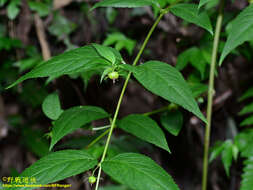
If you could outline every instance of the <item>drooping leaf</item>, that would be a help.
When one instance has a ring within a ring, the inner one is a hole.
[[[237,161],[239,152],[239,149],[236,144],[233,144],[232,147],[233,158],[236,162]]]
[[[48,95],[44,101],[43,100],[42,109],[43,111],[46,116],[51,119],[54,120],[58,119],[61,114],[64,111],[61,108],[59,97],[57,93],[51,93],[53,94]]]
[[[170,12],[179,17],[187,21],[188,22],[193,23],[205,29],[212,34],[213,34],[213,31],[211,23],[209,18],[206,12],[203,11],[199,12],[197,4],[193,4],[179,3],[181,4],[177,4],[173,5],[170,9]]]
[[[136,43],[136,41],[131,39],[127,37],[123,34],[118,32],[114,33],[113,33],[107,36],[107,37],[103,43],[103,45],[108,46],[115,44],[115,46],[116,50],[120,51],[121,49],[125,48],[128,52],[131,56],[132,55],[134,47],[135,47]]]
[[[253,97],[253,88],[251,88],[247,90],[239,99],[239,101],[242,101],[248,98]]]
[[[221,142],[216,143],[216,144],[211,150],[211,154],[209,160],[209,162],[212,162],[215,158],[221,154],[221,159],[225,169],[226,174],[229,176],[229,172],[231,164],[232,164],[233,159],[233,157],[235,161],[237,158],[238,153],[238,149],[236,145],[235,146],[231,140],[226,140],[226,141],[221,143]]]
[[[241,12],[240,13],[232,22],[231,25],[232,25],[224,48],[221,55],[219,62],[219,65],[221,65],[226,56],[234,49],[238,46],[247,41],[252,40],[253,36],[253,4],[251,4]]]
[[[199,9],[206,4],[212,0],[200,0],[198,7],[198,9]]]
[[[178,56],[176,68],[179,70],[181,70],[188,64],[186,63],[191,63],[191,65],[199,71],[202,79],[204,78],[205,71],[206,65],[207,62],[203,56],[202,52],[199,48],[195,47],[191,47],[193,48],[190,48],[185,51]]]
[[[200,83],[188,83],[191,90],[193,94],[194,99],[195,98],[206,92],[207,92],[208,88],[208,86],[204,84]]]
[[[210,154],[209,163],[210,163],[220,155],[224,149],[224,143],[218,142],[214,145],[216,146],[211,147],[210,152],[211,152]]]
[[[247,129],[249,130],[245,130],[239,133],[235,138],[235,143],[239,149],[240,155],[243,157],[249,157],[253,155],[253,129]]]
[[[248,190],[252,189],[253,185],[253,157],[251,154],[251,158],[250,156],[245,162],[244,160],[244,166],[243,170],[241,186],[240,185],[240,190]]]
[[[135,67],[128,65],[123,65],[122,67],[129,70],[133,72],[135,78],[147,89],[153,93],[164,98],[165,99],[173,103],[177,104],[181,106],[187,110],[193,113],[205,122],[207,121],[199,109],[198,105],[194,99],[191,91],[188,85],[179,71],[175,68],[165,63],[157,61],[150,61]]]
[[[64,150],[62,151],[54,152],[42,158],[26,169],[21,173],[20,177],[24,177],[35,178],[36,182],[35,184],[40,185],[38,184],[44,185],[58,181],[66,178],[72,176],[79,174],[92,168],[97,164],[97,160],[90,155],[84,150]],[[15,188],[12,188],[12,190],[23,190],[34,189],[34,187],[19,187]]]
[[[169,132],[175,136],[179,136],[178,135],[183,125],[183,116],[181,112],[177,110],[178,111],[172,111],[163,113],[161,116],[161,123],[164,128]]]
[[[91,10],[92,10],[99,7],[107,7],[124,8],[132,8],[148,6],[155,6],[159,7],[159,5],[157,1],[155,0],[123,0],[125,1],[119,0],[104,0],[97,3],[93,6]]]
[[[170,152],[165,136],[163,132],[159,127],[156,122],[147,116],[140,115],[136,114],[133,114],[126,117],[125,117],[118,122],[118,126],[125,131],[140,138],[141,139],[153,144]]]
[[[222,158],[221,158],[226,172],[227,176],[229,176],[229,172],[231,164],[232,164],[233,158],[233,145],[232,141],[228,140],[224,143],[224,148],[222,152]]]
[[[240,124],[240,126],[253,125],[253,115],[250,116],[243,120]]]
[[[111,48],[97,44],[92,44],[95,49],[96,49],[100,56],[106,59],[112,63],[113,64],[115,64],[116,59],[115,55],[111,50]]]
[[[61,138],[70,133],[86,124],[90,123],[92,121],[108,117],[109,115],[102,108],[91,106],[80,106],[76,107],[73,107],[63,112],[60,116],[54,123],[52,130],[52,138],[50,146],[50,151],[53,147]]]
[[[93,75],[98,75],[102,73],[103,73],[104,69],[106,69],[106,67],[96,67],[96,69],[92,70],[90,70],[82,72],[80,76],[83,82],[84,86],[84,87],[85,92],[88,86],[88,84]]]
[[[110,159],[106,160],[102,163],[102,170],[107,174],[120,183],[125,185],[135,190],[179,190],[178,186],[176,185],[171,176],[167,174],[164,170],[151,159],[148,157],[139,154],[133,153],[124,153],[116,156]]]
[[[253,102],[249,104],[243,107],[243,108],[239,113],[239,115],[243,115],[253,112]]]
[[[83,47],[68,51],[60,55],[56,56],[51,59],[47,61],[43,62],[37,66],[31,71],[24,75],[11,85],[6,88],[10,88],[23,81],[28,79],[42,77],[54,77],[52,78],[58,77],[62,75],[68,74],[72,74],[78,72],[82,73],[81,72],[89,70],[93,70],[97,67],[102,65],[106,66],[111,65],[111,63],[100,55],[92,45],[88,45]],[[111,47],[111,51],[115,54],[116,58],[116,63],[121,63],[122,59],[120,55],[117,51],[112,48]]]
[[[175,67],[180,71],[184,69],[190,61],[193,53],[199,48],[193,47],[191,48],[190,48],[186,50],[179,54],[179,56],[177,58],[177,63]]]

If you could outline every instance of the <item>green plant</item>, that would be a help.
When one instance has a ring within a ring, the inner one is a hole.
[[[199,4],[181,3],[175,0],[161,0],[157,1],[151,0],[104,0],[95,4],[92,9],[101,7],[114,8],[136,8],[146,6],[152,6],[154,13],[158,15],[152,27],[147,35],[132,64],[126,64],[119,51],[124,47],[131,56],[136,42],[119,33],[111,33],[101,46],[95,43],[75,49],[69,41],[69,35],[75,30],[76,26],[56,12],[53,23],[49,28],[49,32],[65,43],[68,49],[73,49],[41,63],[35,60],[29,60],[21,70],[25,70],[35,66],[32,70],[24,75],[8,87],[8,89],[28,79],[43,77],[48,77],[47,84],[63,75],[68,75],[72,77],[81,76],[86,84],[92,75],[99,74],[101,83],[108,78],[114,80],[124,78],[125,80],[113,117],[102,108],[93,106],[77,106],[64,110],[61,106],[60,100],[56,92],[50,94],[44,93],[42,108],[46,116],[52,120],[52,129],[47,135],[52,139],[48,150],[52,151],[57,143],[65,136],[80,128],[89,129],[96,131],[104,131],[93,138],[89,138],[87,143],[86,150],[64,150],[48,153],[46,149],[43,153],[36,153],[43,157],[19,175],[36,177],[38,184],[45,184],[54,182],[91,170],[93,174],[88,177],[89,184],[96,184],[94,189],[98,190],[102,171],[120,183],[137,190],[147,189],[170,190],[179,189],[170,175],[151,159],[138,153],[119,152],[116,147],[109,146],[113,138],[113,130],[117,128],[169,152],[170,150],[163,131],[156,122],[150,116],[154,114],[163,112],[160,119],[164,129],[176,136],[180,133],[183,121],[182,113],[178,109],[179,105],[194,114],[206,123],[206,130],[202,186],[202,190],[206,190],[207,186],[208,157],[212,107],[212,101],[214,89],[214,79],[219,43],[219,38],[222,27],[224,1],[221,1],[214,36],[213,45],[192,47],[180,54],[175,68],[161,61],[147,61],[142,64],[137,65],[152,34],[163,16],[169,12],[183,19],[187,22],[195,24],[205,29],[213,36],[212,26],[206,10],[202,10],[205,4],[212,3],[208,0],[201,0]],[[143,114],[130,114],[118,120],[118,116],[123,98],[129,81],[132,76],[146,89],[156,95],[170,102],[168,106]],[[231,27],[228,31],[228,39],[224,46],[219,63],[221,64],[226,56],[234,49],[244,42],[252,39],[253,13],[253,6],[250,5],[238,15],[236,19],[230,23]],[[222,153],[222,159],[228,176],[232,158],[237,159],[238,151],[242,151],[241,145],[234,145],[230,139],[215,147],[211,157],[211,161],[220,153]],[[209,77],[207,120],[202,114],[195,99],[207,90],[207,86],[201,82]],[[50,11],[50,1],[41,3],[30,1],[29,5],[30,9],[36,12],[42,17],[48,15]],[[252,154],[245,163],[245,171],[242,188],[244,190],[250,187],[252,175],[250,168],[252,164]],[[189,62],[197,71],[188,78],[189,83],[186,82],[178,70],[184,69]],[[19,1],[12,0],[9,4],[10,19],[14,19],[18,13]],[[107,119],[107,125],[98,127],[91,126],[94,120]],[[107,134],[106,145],[97,144]],[[242,113],[252,112],[252,106],[248,106]],[[29,138],[30,130],[26,130],[23,135]],[[208,64],[211,64],[210,75],[207,74]],[[107,46],[115,44],[115,49]],[[34,144],[33,140],[26,144]],[[35,153],[36,148],[30,147]],[[118,188],[126,189],[123,185]],[[7,45],[2,49],[8,49]],[[7,2],[1,1],[2,5]],[[10,47],[14,46],[11,41]],[[38,136],[42,135],[38,131]],[[212,53],[208,50],[212,49]],[[20,63],[15,65],[20,66]]]
[[[225,57],[235,48],[243,43],[252,39],[253,13],[253,6],[251,5],[246,8],[230,23],[231,27],[228,33],[228,38],[226,42],[222,52],[219,61],[219,65],[221,65]],[[210,133],[211,122],[212,106],[213,87],[214,79],[214,71],[216,63],[217,51],[218,53],[219,34],[221,30],[221,25],[223,17],[223,11],[224,1],[222,1],[220,7],[220,12],[217,21],[216,27],[216,31],[217,35],[214,41],[213,57],[211,67],[209,83],[208,103],[207,114],[207,118],[208,122],[206,131],[205,140],[204,168],[203,171],[202,189],[205,190],[207,187],[207,182],[208,156],[208,152]],[[218,152],[215,148],[216,153],[224,152],[222,158],[226,171],[227,175],[229,174],[228,169],[231,164],[233,155],[236,160],[238,150],[232,146],[230,141],[226,141],[223,145],[218,146]],[[251,175],[246,175],[249,176]]]
[[[252,188],[252,181],[253,177],[252,168],[252,159],[253,151],[252,147],[253,143],[253,132],[252,128],[248,128],[250,129],[245,129],[238,133],[233,139],[229,139],[224,142],[217,142],[215,146],[211,148],[211,153],[210,157],[209,162],[212,162],[215,158],[221,154],[223,163],[227,176],[229,176],[229,172],[232,162],[233,158],[236,162],[239,154],[244,159],[244,164],[243,173],[241,177],[242,179],[241,183],[240,190],[247,190]],[[243,101],[253,96],[252,92],[252,88],[250,88],[240,97],[239,101]],[[239,113],[239,115],[245,115],[249,113],[253,112],[250,108],[250,104],[243,107],[243,108]],[[252,125],[252,121],[250,121],[252,116],[249,116],[241,122],[240,126]]]
[[[180,106],[193,113],[205,122],[206,121],[192,95],[192,92],[180,73],[173,67],[165,63],[157,61],[149,61],[143,64],[136,66],[151,35],[159,22],[168,11],[188,21],[199,25],[212,33],[212,29],[208,16],[203,12],[198,16],[197,5],[191,4],[179,4],[175,2],[165,9],[161,9],[159,16],[150,30],[141,48],[132,65],[125,64],[119,52],[112,48],[96,44],[89,45],[69,51],[40,64],[31,71],[23,76],[7,88],[9,88],[27,79],[41,77],[49,77],[51,80],[65,74],[71,75],[92,70],[102,73],[102,81],[107,74],[110,79],[117,79],[119,74],[126,78],[113,118],[110,121],[110,127],[106,143],[101,158],[99,162],[85,150],[66,150],[54,152],[44,157],[28,168],[20,176],[35,176],[37,179],[37,183],[44,184],[54,182],[79,173],[86,171],[95,167],[93,171],[93,178],[88,178],[91,183],[96,183],[96,189],[98,189],[102,170],[110,176],[120,182],[134,189],[178,189],[172,178],[159,166],[149,158],[139,154],[133,153],[127,153],[119,154],[111,158],[105,159],[107,154],[109,145],[113,131],[116,125],[121,129],[138,137],[143,140],[156,145],[170,152],[163,132],[153,119],[147,116],[161,111],[165,111],[172,107],[167,107],[144,115],[134,114],[127,116],[118,121],[118,115],[121,103],[129,80],[132,74],[145,88],[157,95],[162,97],[167,100]],[[111,118],[109,114],[101,108],[90,106],[80,106],[71,108],[63,111],[56,94],[51,94],[45,100],[43,104],[43,110],[48,117],[54,120],[52,129],[49,135],[51,138],[50,151],[61,138],[79,128],[90,123],[92,121],[104,118]],[[114,7],[137,7],[151,5],[159,8],[159,4],[149,0],[145,1],[115,1],[107,0],[95,4],[94,8],[107,6]],[[173,131],[174,135],[177,135],[180,129]],[[134,174],[135,179],[131,178]],[[167,130],[171,132],[168,126]],[[168,117],[164,116],[164,120]],[[120,171],[121,175],[117,175]],[[46,178],[44,174],[48,174]],[[126,75],[120,73],[127,73]]]

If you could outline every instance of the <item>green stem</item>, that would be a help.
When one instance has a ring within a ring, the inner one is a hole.
[[[214,85],[214,76],[217,58],[217,56],[219,41],[222,24],[223,16],[224,0],[221,0],[218,17],[217,18],[215,33],[213,45],[212,56],[210,73],[209,78],[208,98],[207,113],[207,121],[205,133],[204,148],[203,168],[202,183],[202,190],[206,190],[207,189],[207,185],[208,165],[208,156],[209,150],[210,136],[211,128],[212,108],[213,103]]]
[[[127,76],[121,92],[117,105],[116,109],[111,125],[104,149],[101,160],[98,166],[99,166],[99,169],[96,184],[95,190],[98,190],[101,173],[101,163],[104,161],[107,151],[110,141],[113,130],[116,122],[119,111],[122,101],[124,94],[130,78],[131,76],[131,72],[129,72]],[[156,20],[149,32],[144,41],[133,63],[133,66],[135,66],[138,62],[153,32],[156,27],[160,21],[164,14],[166,14],[166,12],[162,12]]]
[[[105,129],[110,128],[110,125],[105,125],[107,126],[97,127],[92,128],[93,131],[96,131]]]
[[[162,112],[169,110],[169,106],[171,105],[166,105],[168,106],[165,106],[159,109],[149,112],[148,112],[141,115],[148,116]]]
[[[88,149],[95,144],[100,140],[107,134],[109,133],[110,129],[108,129],[101,134],[101,135],[96,138],[89,144],[84,148],[87,149]]]

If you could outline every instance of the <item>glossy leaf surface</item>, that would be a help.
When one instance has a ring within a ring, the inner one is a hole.
[[[42,158],[26,169],[21,173],[20,177],[29,177],[29,181],[31,178],[35,178],[36,182],[35,184],[42,185],[47,185],[45,184],[56,182],[65,178],[79,174],[92,168],[97,164],[97,160],[83,150],[64,150],[62,151],[54,152]],[[34,189],[34,188],[25,187],[21,188],[12,188],[13,190]]]
[[[54,57],[51,59],[40,64],[32,70],[26,74],[24,75],[11,85],[7,88],[10,88],[23,81],[31,78],[46,77],[51,77],[55,78],[66,74],[71,74],[79,72],[83,72],[89,70],[93,70],[102,65],[105,67],[112,64],[108,61],[108,60],[101,56],[97,50],[91,45],[88,45],[83,47],[68,51],[64,53]],[[115,54],[116,59],[116,63],[121,63],[122,59],[120,55],[117,51],[112,48],[110,48],[112,53]]]
[[[163,132],[159,127],[156,122],[147,116],[140,115],[136,114],[132,114],[122,119],[118,122],[118,126],[125,131],[140,138],[141,139],[153,144],[170,152],[165,136]]]
[[[188,22],[193,23],[205,29],[212,34],[213,34],[213,31],[211,23],[209,18],[206,12],[199,12],[197,4],[193,4],[183,3],[181,4],[177,4],[173,6],[170,8],[170,12],[176,16],[177,16],[187,21]]]
[[[60,116],[54,123],[52,130],[52,138],[50,146],[50,151],[53,147],[61,138],[70,133],[86,124],[90,123],[92,121],[108,117],[110,115],[101,108],[92,106],[79,106],[77,107],[73,107],[63,112]]]
[[[187,110],[193,113],[205,122],[207,122],[205,118],[199,109],[199,108],[188,85],[179,71],[175,68],[165,63],[157,61],[150,61],[135,67],[127,65],[124,65],[124,68],[129,70],[133,72],[135,78],[147,89],[153,93],[164,98],[165,99],[173,103],[177,104],[181,106]]]
[[[132,189],[137,190],[179,190],[178,186],[176,185],[171,176],[167,174],[164,170],[151,159],[143,155],[134,153],[124,153],[116,156],[111,159],[107,160],[102,163],[102,167],[103,171],[117,181],[123,184],[128,186]]]

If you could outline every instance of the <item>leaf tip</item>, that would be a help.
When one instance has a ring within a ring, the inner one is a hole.
[[[5,90],[7,90],[13,87],[15,85],[12,84],[10,85],[6,87],[5,86]]]
[[[95,5],[89,9],[89,12],[92,12],[95,8],[96,10],[96,6]]]
[[[55,143],[52,139],[50,145],[49,150],[50,151],[52,151],[53,147],[54,147]]]

